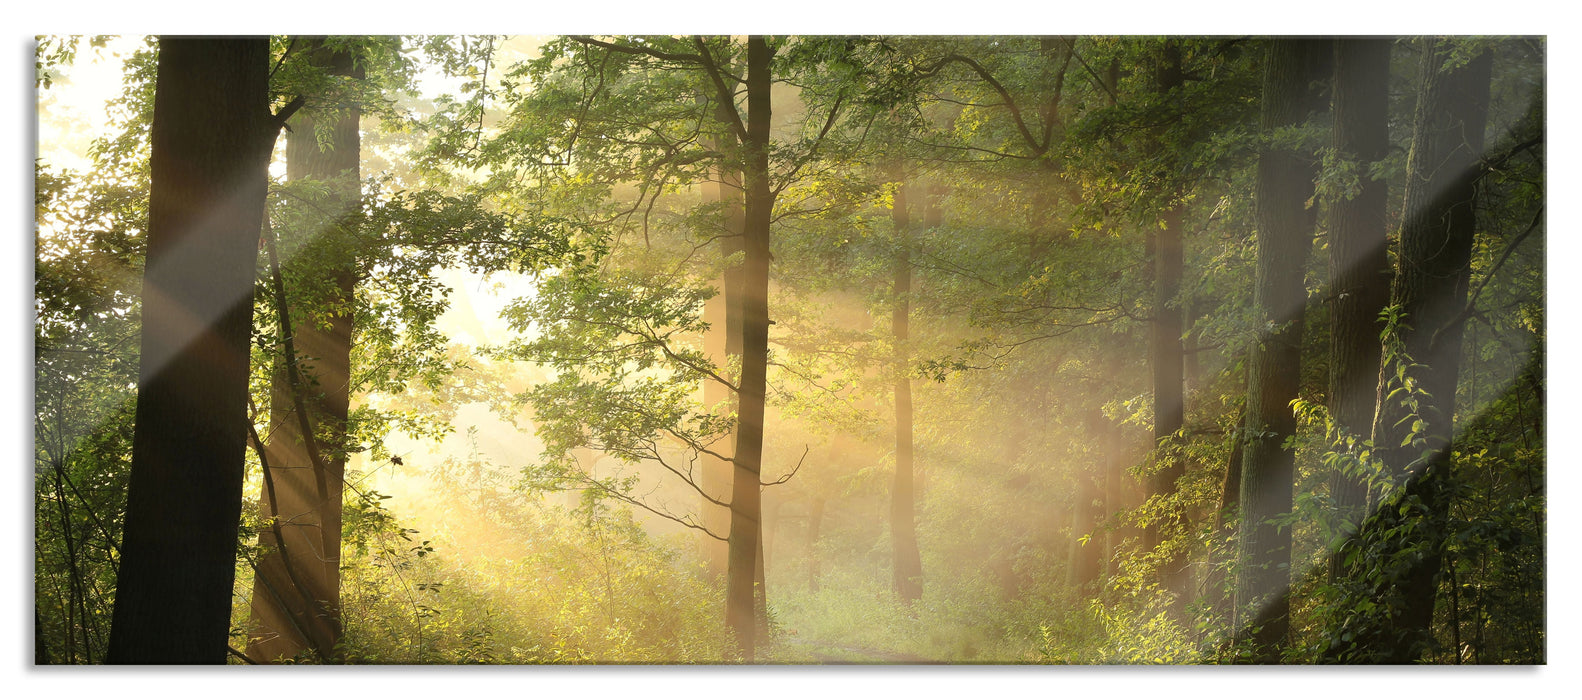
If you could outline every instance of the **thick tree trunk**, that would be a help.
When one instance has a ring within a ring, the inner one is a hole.
[[[246,443],[249,348],[259,235],[264,213],[268,159],[276,132],[268,102],[268,39],[164,39],[160,41],[153,121],[147,264],[144,274],[140,377],[132,462],[117,589],[107,660],[111,663],[225,663],[227,656]]]
[[[727,574],[727,623],[734,633],[743,660],[752,662],[755,649],[753,573],[759,545],[761,489],[760,482],[766,390],[770,245],[770,226],[774,196],[768,182],[768,149],[770,137],[770,64],[772,55],[763,36],[748,37],[747,109],[744,178],[747,187],[742,296],[742,373],[739,396],[738,427],[732,495],[732,515]]]
[[[1398,308],[1403,322],[1393,332],[1405,357],[1385,357],[1377,390],[1378,411],[1373,427],[1375,451],[1391,474],[1408,482],[1404,492],[1385,499],[1386,506],[1363,524],[1357,539],[1367,560],[1394,565],[1388,576],[1367,577],[1363,571],[1348,572],[1376,608],[1375,615],[1359,616],[1358,629],[1340,629],[1335,636],[1351,641],[1328,652],[1327,659],[1410,664],[1432,643],[1431,627],[1450,501],[1450,451],[1466,299],[1475,226],[1474,206],[1488,110],[1492,57],[1486,49],[1458,66],[1449,66],[1456,43],[1449,39],[1423,39],[1421,82],[1410,154],[1397,268],[1391,291],[1391,305]],[[1402,363],[1421,394],[1389,396]],[[1412,534],[1405,539],[1386,535],[1404,530]],[[1403,403],[1409,399],[1418,401],[1415,412]]]
[[[1329,295],[1331,321],[1329,355],[1330,370],[1328,406],[1333,421],[1349,434],[1369,437],[1374,419],[1383,323],[1378,316],[1388,302],[1390,279],[1386,225],[1387,182],[1367,176],[1371,165],[1386,157],[1389,147],[1387,113],[1391,39],[1339,39],[1335,41],[1333,145],[1341,156],[1356,164],[1360,188],[1332,203],[1328,246],[1331,281]],[[1367,500],[1366,486],[1360,478],[1337,471],[1330,475],[1329,484],[1332,498],[1348,523],[1358,523]]]
[[[921,565],[916,533],[915,510],[913,422],[911,383],[906,373],[909,365],[909,321],[911,288],[910,221],[906,183],[898,173],[898,187],[895,193],[892,214],[896,248],[893,264],[892,313],[892,330],[894,342],[895,470],[891,494],[891,525],[893,560],[893,590],[904,603],[911,604],[921,597]]]
[[[1254,660],[1275,663],[1288,633],[1291,528],[1274,525],[1270,519],[1290,512],[1295,478],[1294,451],[1285,444],[1295,431],[1296,422],[1291,403],[1298,396],[1306,299],[1305,264],[1311,252],[1316,217],[1306,203],[1312,197],[1317,163],[1313,155],[1293,146],[1269,146],[1259,156],[1257,170],[1257,249],[1254,306],[1258,315],[1259,341],[1250,352],[1246,414],[1246,441],[1241,473],[1239,562],[1235,601],[1238,615],[1257,607],[1264,625],[1252,635]],[[1269,41],[1264,71],[1261,127],[1266,135],[1303,124],[1323,104],[1314,83],[1328,73],[1333,50],[1330,40],[1276,40]]]
[[[321,149],[312,117],[302,113],[293,119],[286,149],[288,181],[313,180],[327,183],[327,196],[312,205],[322,218],[309,230],[282,231],[282,245],[296,254],[283,264],[322,274],[325,269],[333,279],[332,298],[307,302],[298,298],[276,313],[300,313],[320,303],[340,310],[328,314],[329,328],[299,314],[292,322],[295,361],[301,370],[296,386],[287,374],[289,361],[279,361],[272,381],[270,431],[266,448],[273,487],[264,491],[260,503],[265,518],[278,518],[283,541],[277,541],[272,528],[260,532],[259,540],[266,550],[257,563],[252,601],[254,629],[247,648],[249,657],[267,661],[310,653],[322,660],[334,659],[341,632],[339,596],[342,491],[344,487],[344,433],[350,402],[351,305],[356,281],[355,254],[339,225],[360,205],[360,110],[353,106],[332,125],[332,139]],[[320,40],[308,40],[307,58],[333,75],[361,78],[350,53],[329,51]],[[296,408],[299,401],[309,409],[309,422],[320,436],[306,436]],[[324,471],[320,475],[307,443],[309,439],[321,440],[314,445]],[[298,591],[290,574],[306,589]]]

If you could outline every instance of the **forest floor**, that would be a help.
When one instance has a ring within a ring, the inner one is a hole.
[[[811,639],[790,638],[777,641],[771,652],[773,661],[778,663],[840,665],[896,664],[901,665],[940,664],[946,662],[895,651],[841,645]]]

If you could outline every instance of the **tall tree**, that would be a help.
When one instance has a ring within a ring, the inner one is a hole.
[[[761,474],[768,353],[768,301],[771,223],[775,196],[769,182],[770,100],[772,50],[763,36],[750,36],[747,41],[746,116],[736,122],[744,153],[745,215],[743,235],[742,328],[742,361],[731,507],[732,513],[727,580],[727,620],[745,660],[754,659],[755,637],[753,581],[759,542],[761,502]],[[718,70],[700,40],[710,73]]]
[[[268,83],[269,41],[263,38],[162,38],[160,44],[151,141],[151,180],[147,263],[144,276],[139,389],[122,552],[107,660],[112,663],[223,663],[227,656],[246,441],[249,348],[259,233],[263,219],[269,155],[281,124],[301,103],[296,100],[277,116],[270,111]]]
[[[741,173],[733,162],[722,159],[715,167],[715,180],[707,188],[722,209],[723,228],[715,232],[724,269],[719,278],[717,294],[709,299],[705,307],[705,321],[710,325],[704,341],[706,353],[715,367],[730,368],[741,353],[741,267],[737,262],[743,247],[744,205]],[[711,532],[729,532],[730,510],[716,503],[728,501],[733,469],[729,461],[716,454],[704,454],[703,462],[701,507],[704,527]],[[704,405],[719,413],[730,414],[736,410],[734,387],[707,376],[704,380]],[[714,137],[713,149],[722,153],[736,152],[738,145],[736,136],[727,126],[735,106],[715,99],[714,119],[723,132]],[[725,574],[728,554],[726,541],[705,536],[703,540],[711,573],[717,577]],[[732,454],[733,444],[721,445],[720,454]]]
[[[1257,250],[1254,304],[1260,335],[1250,354],[1244,453],[1240,476],[1240,527],[1236,608],[1257,607],[1254,659],[1265,663],[1275,661],[1289,629],[1289,603],[1291,530],[1272,521],[1291,510],[1295,477],[1295,453],[1287,443],[1297,425],[1291,404],[1298,396],[1306,300],[1305,269],[1312,245],[1316,212],[1306,204],[1312,199],[1317,162],[1311,149],[1303,149],[1299,140],[1286,132],[1303,125],[1322,104],[1318,83],[1327,73],[1333,50],[1330,40],[1272,39],[1268,44],[1264,70],[1261,127],[1268,142],[1259,154],[1257,168]]]
[[[909,373],[909,328],[912,285],[910,216],[908,210],[908,189],[904,174],[897,167],[892,219],[895,250],[893,265],[892,298],[892,332],[894,343],[895,472],[891,492],[891,519],[893,588],[902,601],[911,604],[921,597],[921,563],[916,534],[912,390]]]
[[[1149,494],[1153,497],[1168,497],[1176,492],[1179,479],[1184,475],[1186,464],[1172,442],[1185,424],[1183,310],[1178,303],[1184,263],[1183,232],[1184,204],[1180,202],[1179,185],[1167,176],[1162,185],[1173,190],[1165,195],[1164,210],[1160,213],[1157,227],[1151,227],[1147,235],[1149,264],[1153,277],[1152,318],[1149,339],[1149,359],[1153,392],[1153,432],[1157,461],[1149,481]],[[1176,39],[1166,39],[1157,58],[1152,85],[1163,100],[1176,102],[1185,79],[1181,49]],[[1183,593],[1185,552],[1162,552],[1161,577],[1169,591]],[[1144,532],[1143,543],[1145,550],[1157,550],[1166,540],[1166,531],[1180,526],[1179,516],[1160,516],[1151,520]],[[1162,151],[1166,147],[1161,143],[1155,147]]]
[[[350,400],[353,291],[357,280],[355,252],[342,230],[358,207],[360,190],[360,107],[353,101],[311,104],[291,121],[286,150],[287,181],[320,183],[323,194],[311,203],[308,230],[282,230],[280,245],[296,251],[282,276],[302,281],[297,294],[280,296],[275,311],[290,332],[278,350],[291,352],[277,361],[272,386],[266,450],[268,472],[260,504],[264,518],[279,525],[260,531],[259,542],[264,548],[255,571],[252,613],[256,627],[249,641],[249,656],[256,659],[294,658],[308,651],[321,659],[333,658],[340,635],[339,593],[342,496],[346,457],[344,436]],[[331,78],[361,80],[364,73],[353,50],[327,44],[324,38],[297,38],[307,61]],[[306,299],[300,288],[313,286],[319,299]]]
[[[1386,663],[1410,663],[1432,643],[1431,631],[1451,499],[1451,442],[1475,225],[1475,202],[1480,181],[1493,59],[1489,48],[1446,37],[1421,39],[1420,79],[1394,277],[1389,302],[1395,318],[1385,336],[1372,441],[1386,477],[1406,486],[1380,498],[1381,506],[1347,545],[1369,560],[1384,563],[1374,571],[1358,566],[1348,568],[1356,595],[1368,604],[1369,615],[1353,615],[1342,622],[1334,636],[1343,641],[1326,651],[1326,659]]]
[[[1390,145],[1387,116],[1391,39],[1344,38],[1335,40],[1332,144],[1347,173],[1345,191],[1336,193],[1330,211],[1328,242],[1330,285],[1327,297],[1330,312],[1328,409],[1335,424],[1348,435],[1370,436],[1373,423],[1383,323],[1379,315],[1388,302],[1390,281],[1386,224],[1387,181],[1373,175],[1373,167],[1386,157]],[[1354,524],[1367,500],[1366,486],[1360,477],[1337,470],[1330,475],[1330,493],[1345,519]]]

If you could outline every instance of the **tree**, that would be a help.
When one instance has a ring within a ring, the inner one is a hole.
[[[1306,293],[1306,262],[1311,252],[1316,212],[1306,204],[1312,199],[1317,161],[1293,132],[1323,107],[1317,86],[1327,73],[1333,50],[1328,40],[1276,40],[1269,41],[1265,66],[1261,126],[1269,142],[1259,155],[1257,169],[1257,277],[1254,304],[1258,318],[1259,337],[1251,352],[1246,409],[1246,445],[1241,466],[1239,496],[1240,526],[1236,609],[1257,609],[1254,658],[1265,663],[1275,661],[1288,632],[1291,553],[1291,528],[1273,520],[1290,512],[1295,481],[1295,452],[1286,442],[1295,433],[1296,421],[1291,404],[1298,396]]]
[[[898,173],[892,215],[896,251],[893,264],[892,305],[892,330],[895,347],[894,371],[895,435],[895,472],[891,493],[891,520],[893,559],[893,587],[898,596],[907,603],[912,603],[921,597],[922,570],[916,535],[912,391],[909,369],[909,330],[912,278],[909,247],[911,243],[907,188],[904,176]],[[924,204],[931,220],[937,217],[938,209],[929,202]],[[925,228],[933,228],[938,221],[925,221]]]
[[[746,116],[734,122],[745,152],[743,176],[745,187],[742,299],[742,367],[738,397],[738,423],[733,461],[735,466],[731,503],[732,514],[727,577],[727,622],[735,632],[745,660],[753,660],[756,628],[754,616],[754,570],[760,545],[758,534],[761,517],[761,472],[768,359],[770,228],[775,198],[769,180],[771,49],[763,36],[750,36],[747,41]],[[711,62],[704,67],[717,71]]]
[[[284,355],[276,362],[270,398],[265,483],[260,506],[271,527],[260,531],[259,544],[265,549],[256,566],[251,612],[258,627],[249,638],[248,656],[258,659],[294,658],[309,651],[320,660],[334,658],[340,634],[339,598],[341,511],[346,456],[345,435],[352,384],[351,366],[356,252],[342,231],[360,209],[360,107],[356,104],[323,104],[324,98],[315,96],[315,103],[292,119],[286,150],[287,180],[322,182],[323,195],[312,202],[311,229],[283,231],[282,240],[296,250],[294,267],[305,269],[292,276],[322,290],[321,299],[288,301],[276,246],[270,242],[272,284],[280,284],[275,306],[282,330]],[[365,72],[355,49],[331,45],[322,38],[296,38],[291,46],[332,79],[363,80]],[[327,313],[306,315],[302,306],[330,309]],[[330,138],[321,140],[321,123]]]
[[[221,663],[226,659],[246,442],[248,356],[258,235],[263,221],[269,154],[282,123],[301,103],[296,101],[275,115],[268,104],[268,39],[207,39],[163,38],[160,43],[152,135],[149,240],[144,282],[139,387],[121,561],[107,660],[112,663]]]
[[[1380,506],[1340,551],[1350,580],[1350,602],[1366,606],[1367,614],[1354,614],[1337,624],[1324,658],[1350,662],[1410,663],[1432,644],[1432,624],[1453,489],[1451,470],[1456,389],[1461,356],[1479,180],[1483,177],[1484,134],[1489,107],[1492,53],[1487,47],[1445,38],[1422,38],[1416,110],[1390,304],[1391,321],[1384,337],[1372,442],[1386,482],[1404,484],[1393,493],[1376,495]],[[1366,559],[1385,563],[1372,572],[1361,564]]]
[[[1348,434],[1365,437],[1372,433],[1381,345],[1377,341],[1384,328],[1380,315],[1388,302],[1390,279],[1386,225],[1387,180],[1374,172],[1389,151],[1388,90],[1392,39],[1344,39],[1335,40],[1332,148],[1344,174],[1342,190],[1334,193],[1329,216],[1329,291],[1330,321],[1328,409],[1333,422]],[[1367,500],[1367,487],[1361,476],[1336,470],[1330,475],[1330,493],[1346,522],[1356,523]]]

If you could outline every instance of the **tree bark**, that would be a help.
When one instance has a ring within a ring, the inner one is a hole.
[[[227,656],[246,443],[249,352],[259,235],[264,213],[268,159],[277,130],[268,103],[268,39],[160,39],[151,143],[148,251],[144,276],[139,393],[120,567],[107,660],[111,663],[225,663]]]
[[[286,146],[287,180],[318,180],[328,185],[328,196],[312,205],[324,217],[313,230],[286,231],[281,243],[296,252],[295,259],[284,264],[321,274],[326,266],[333,282],[328,328],[299,315],[292,323],[295,358],[278,362],[272,381],[269,436],[266,448],[274,488],[265,490],[260,501],[264,516],[279,518],[284,541],[277,541],[272,529],[261,530],[258,541],[265,547],[255,573],[252,613],[255,626],[246,654],[259,660],[291,659],[310,652],[322,660],[332,659],[341,634],[339,598],[341,515],[345,462],[344,435],[350,400],[350,359],[353,318],[350,310],[356,281],[355,252],[340,227],[343,218],[360,206],[360,111],[354,104],[332,124],[332,139],[320,148],[314,117],[302,112],[293,119]],[[325,48],[322,39],[307,39],[305,48],[308,60],[331,75],[362,78],[352,53]],[[278,314],[298,314],[310,304],[297,298]],[[296,590],[286,571],[286,557],[305,590]],[[310,421],[302,421],[295,408],[299,403],[308,408]],[[330,438],[305,434],[304,422]],[[293,363],[302,368],[295,382],[288,374]]]
[[[1387,112],[1391,39],[1347,39],[1335,40],[1333,145],[1340,155],[1355,164],[1360,185],[1355,192],[1332,202],[1328,244],[1330,272],[1330,326],[1328,407],[1332,420],[1346,433],[1366,437],[1372,434],[1383,325],[1379,315],[1388,302],[1390,281],[1386,219],[1387,182],[1368,176],[1369,167],[1386,157],[1389,147]],[[1359,521],[1367,499],[1366,486],[1360,478],[1335,471],[1329,477],[1331,496],[1350,529]]]
[[[770,227],[774,197],[768,181],[768,151],[770,136],[770,66],[772,54],[763,36],[750,36],[747,41],[747,109],[744,175],[746,190],[742,308],[742,374],[739,393],[738,430],[733,479],[731,534],[728,545],[727,600],[727,623],[734,633],[744,662],[754,660],[755,642],[753,575],[760,535],[761,473],[768,345],[768,291],[770,252]]]
[[[1150,339],[1150,354],[1154,401],[1153,427],[1157,464],[1149,482],[1149,495],[1168,498],[1177,491],[1176,483],[1185,472],[1185,463],[1174,446],[1174,437],[1184,425],[1183,361],[1183,313],[1178,303],[1183,267],[1182,226],[1185,205],[1172,201],[1161,215],[1160,228],[1150,233],[1149,252],[1154,280],[1153,318]],[[1184,81],[1181,54],[1174,40],[1167,38],[1155,77],[1156,90],[1166,95],[1179,89]],[[1185,552],[1172,552],[1160,564],[1160,576],[1165,588],[1177,597],[1171,608],[1178,611],[1184,606]],[[1168,533],[1182,527],[1181,517],[1176,515],[1155,519],[1145,528],[1143,542],[1145,550],[1156,550],[1165,542]]]
[[[741,266],[737,261],[743,248],[745,206],[740,170],[727,160],[723,160],[717,169],[717,181],[711,187],[714,199],[723,206],[723,229],[718,232],[721,258],[726,264],[719,283],[720,293],[706,302],[705,319],[711,326],[704,343],[711,362],[724,370],[741,354]],[[732,472],[730,461],[704,454],[701,488],[717,500],[728,501]],[[737,406],[735,392],[711,379],[704,379],[704,404],[720,412],[733,412]],[[703,536],[705,556],[710,574],[716,578],[726,575],[728,555],[727,543],[713,537]],[[704,525],[712,533],[729,533],[731,518],[730,509],[700,498]],[[723,153],[735,153],[739,145],[736,139],[728,131],[714,139],[714,148]],[[716,103],[716,118],[723,125],[733,120],[734,105]],[[735,435],[733,431],[714,452],[727,456],[734,452]]]
[[[1246,414],[1246,441],[1241,472],[1239,562],[1235,601],[1238,615],[1258,606],[1263,626],[1251,636],[1254,660],[1264,663],[1277,662],[1288,632],[1289,600],[1284,594],[1290,584],[1291,528],[1274,525],[1270,520],[1290,512],[1295,481],[1294,450],[1285,445],[1295,431],[1296,419],[1290,404],[1298,396],[1306,300],[1305,263],[1311,252],[1316,217],[1306,203],[1313,196],[1317,159],[1296,145],[1269,145],[1259,155],[1257,169],[1257,251],[1254,307],[1258,315],[1259,341],[1250,351]],[[1323,104],[1314,83],[1328,73],[1333,50],[1330,40],[1276,40],[1269,41],[1263,79],[1262,130],[1273,140],[1277,131],[1302,125]]]
[[[891,493],[891,523],[893,570],[893,590],[904,603],[910,605],[921,597],[921,565],[916,533],[915,506],[913,425],[911,382],[906,373],[909,365],[909,323],[911,286],[910,239],[910,221],[906,183],[898,168],[896,174],[898,186],[894,195],[892,218],[896,248],[893,266],[892,309],[892,331],[894,343],[895,470]]]
[[[1220,499],[1215,519],[1214,534],[1217,538],[1228,541],[1237,528],[1242,468],[1245,449],[1245,440],[1241,430],[1235,430],[1232,436],[1232,444],[1220,490]],[[1211,562],[1210,573],[1205,590],[1216,617],[1229,621],[1233,619],[1234,590],[1226,590],[1226,573],[1229,565],[1238,555],[1233,551],[1225,551],[1222,556],[1218,556]],[[1244,424],[1246,415],[1244,411],[1238,418],[1237,425]]]
[[[1329,660],[1411,663],[1432,643],[1431,627],[1450,504],[1451,441],[1467,291],[1475,226],[1474,209],[1489,101],[1492,56],[1486,49],[1458,66],[1451,62],[1455,39],[1423,39],[1420,87],[1410,154],[1396,270],[1391,290],[1391,305],[1399,310],[1402,323],[1393,329],[1393,337],[1404,357],[1386,356],[1380,372],[1373,436],[1375,452],[1391,475],[1407,483],[1358,532],[1365,559],[1393,565],[1387,576],[1368,576],[1360,570],[1347,572],[1377,609],[1375,615],[1357,616],[1358,629],[1341,628],[1335,636],[1351,641],[1326,653]],[[1391,396],[1400,368],[1422,393]],[[1404,531],[1408,537],[1390,537],[1387,533]],[[1405,403],[1412,398],[1418,402],[1415,411]]]

